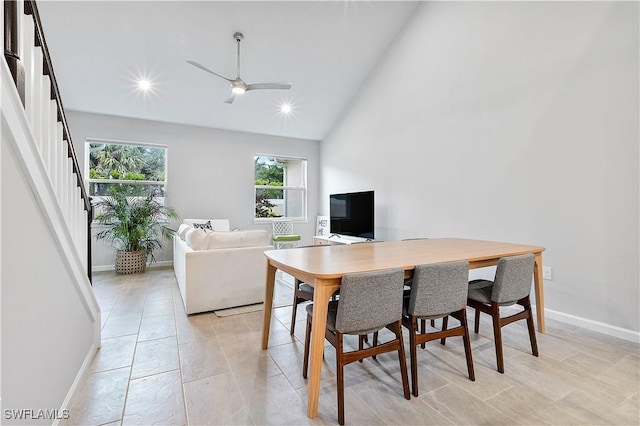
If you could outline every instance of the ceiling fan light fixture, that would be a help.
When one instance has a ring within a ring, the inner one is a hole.
[[[239,79],[236,80],[231,82],[232,89],[231,89],[233,93],[237,94],[241,94],[245,92],[247,90],[247,86],[245,82]]]
[[[233,103],[235,95],[242,94],[247,91],[266,89],[277,89],[286,90],[291,89],[293,83],[287,82],[278,82],[266,83],[246,84],[240,77],[240,44],[243,39],[242,33],[236,32],[233,36],[237,44],[237,72],[235,80],[223,76],[194,61],[188,60],[186,62],[206,72],[214,75],[227,81],[231,84],[231,92],[224,102],[229,104]]]

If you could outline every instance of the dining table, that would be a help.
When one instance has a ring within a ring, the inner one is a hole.
[[[361,243],[347,245],[315,246],[266,251],[266,281],[264,305],[262,337],[262,349],[268,349],[276,275],[276,271],[280,270],[314,287],[310,360],[307,415],[311,419],[317,416],[325,331],[327,318],[327,308],[331,297],[340,287],[342,277],[346,274],[397,268],[403,268],[406,279],[411,277],[416,265],[468,260],[470,269],[495,266],[502,257],[531,253],[535,255],[534,277],[533,282],[538,332],[545,333],[542,258],[543,247],[512,243],[458,238],[432,238],[398,241]]]

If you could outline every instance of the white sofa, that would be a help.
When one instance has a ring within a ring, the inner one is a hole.
[[[270,232],[263,230],[229,231],[229,221],[225,219],[185,219],[174,238],[174,249],[173,254],[174,270],[187,314],[210,311],[263,302],[265,289],[266,271],[266,259],[263,252],[272,249]],[[195,229],[194,224],[202,224],[209,222],[212,230]]]

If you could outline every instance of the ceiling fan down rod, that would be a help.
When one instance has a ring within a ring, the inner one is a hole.
[[[240,79],[240,43],[243,39],[243,34],[239,32],[235,32],[233,36],[237,43],[237,75],[236,79]]]

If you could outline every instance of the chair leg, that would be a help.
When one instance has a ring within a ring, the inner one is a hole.
[[[532,354],[537,357],[539,356],[533,318],[533,314],[531,309],[530,300],[528,296],[524,299],[522,304],[526,311],[528,311],[528,315],[526,319],[527,323],[532,350]]]
[[[474,326],[474,333],[478,334],[479,330],[480,316],[480,312],[476,307],[475,311]]]
[[[365,339],[368,337],[365,335],[359,335],[358,337],[359,343],[358,348],[361,352],[362,349],[363,351]],[[357,362],[362,363],[363,363],[363,359],[361,359]]]
[[[373,333],[373,347],[376,347],[378,343],[378,333],[377,331]],[[377,356],[375,355],[374,355],[371,357],[375,360],[377,360]]]
[[[425,333],[427,332],[426,327],[426,321],[425,319],[421,319],[420,326],[421,333]],[[426,345],[427,344],[423,343],[419,346],[421,346],[421,349],[425,349]],[[434,320],[431,320],[431,327],[435,327],[435,323]],[[416,331],[417,333],[417,329],[416,327]]]
[[[294,335],[296,318],[298,302],[298,299],[294,292],[294,300],[292,306],[292,315],[290,329],[290,335]]]
[[[465,349],[465,353],[467,364],[468,372],[470,380],[475,381],[475,376],[472,355],[470,343],[469,333],[468,324],[467,326],[466,308],[461,310],[461,320],[464,330],[463,340]]]
[[[405,399],[410,400],[410,393],[408,381],[406,359],[402,330],[402,322],[401,320],[396,323],[395,330],[396,337],[399,342],[399,346],[398,353],[401,373],[403,386],[403,391]],[[415,345],[413,347],[415,350]]]
[[[499,305],[495,302],[491,302],[491,314],[493,322],[494,334],[494,341],[496,353],[497,364],[497,368],[500,373],[504,373],[503,347],[502,344],[501,331],[500,318]]]
[[[343,353],[343,336],[341,333],[337,333],[336,338],[337,342],[336,349],[336,360],[337,382],[337,393],[338,415],[338,421],[341,426],[344,425],[344,376]]]
[[[446,331],[448,326],[448,315],[442,318],[442,331]],[[444,344],[445,346],[446,338],[442,338],[440,342],[443,346]]]
[[[415,317],[411,317],[411,321],[409,329],[410,343],[411,376],[413,395],[418,398],[418,383],[417,364],[416,335],[418,331],[417,328],[417,321]]]
[[[312,326],[311,318],[308,314],[307,318],[306,325],[305,339],[303,365],[303,378],[307,379],[308,366],[309,356],[310,342],[310,338]]]

